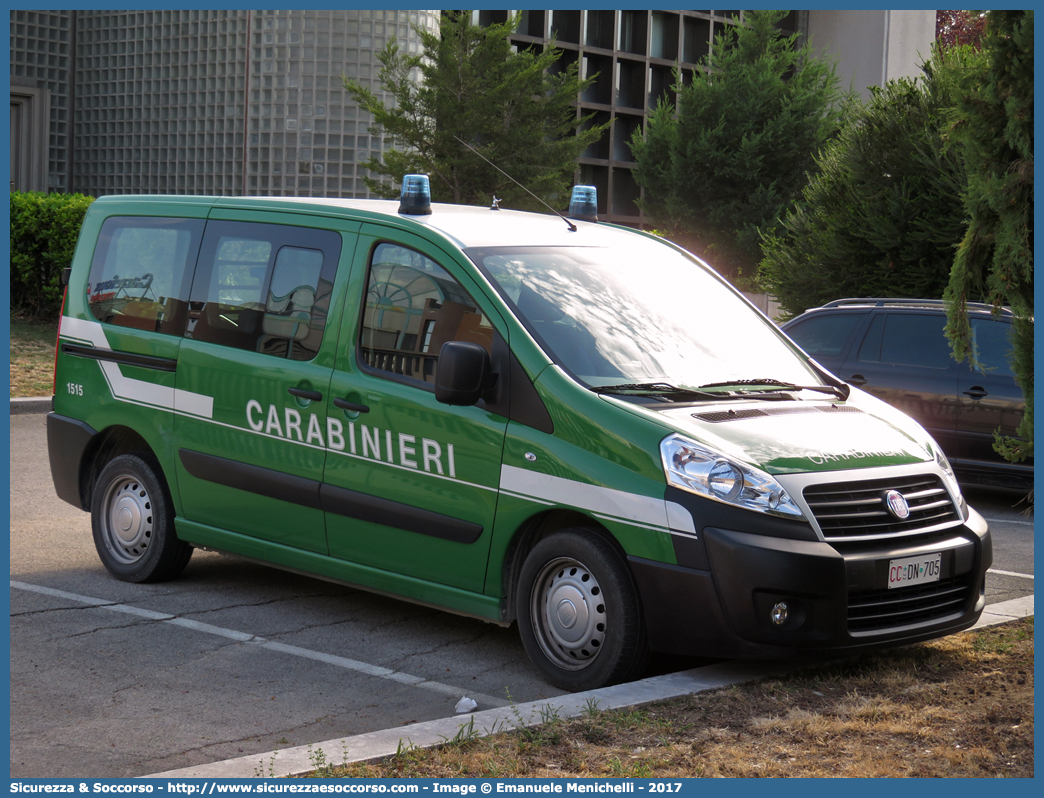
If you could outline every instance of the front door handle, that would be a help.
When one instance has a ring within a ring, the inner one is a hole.
[[[867,379],[860,374],[855,374],[845,380],[848,383],[857,387],[861,387],[867,383]]]
[[[342,398],[334,398],[333,403],[335,407],[353,412],[365,413],[369,412],[369,407],[365,405],[354,403]]]
[[[988,395],[988,393],[982,386],[974,386],[963,392],[964,394],[976,400],[980,399]]]
[[[291,387],[287,390],[293,396],[311,401],[315,401],[317,402],[322,400],[322,393],[315,391]]]

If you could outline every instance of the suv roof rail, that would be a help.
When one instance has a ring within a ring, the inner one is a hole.
[[[938,299],[898,298],[864,297],[862,298],[847,298],[835,300],[822,305],[823,308],[829,308],[853,305],[894,306],[944,307],[944,300]],[[977,302],[967,302],[968,309],[994,311],[994,306],[987,303]],[[1011,312],[1007,307],[1002,307],[1000,312]]]

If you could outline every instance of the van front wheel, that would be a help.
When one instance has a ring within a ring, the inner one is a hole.
[[[112,575],[123,581],[139,583],[163,581],[177,576],[188,563],[193,548],[177,538],[174,528],[174,514],[168,492],[156,464],[150,459],[126,453],[114,458],[103,469],[96,482],[92,497],[92,530],[96,549],[103,564]]]
[[[636,678],[645,665],[647,657],[644,628],[634,586],[625,564],[613,548],[597,534],[585,528],[574,528],[558,532],[538,542],[526,558],[520,574],[517,601],[520,634],[530,658],[552,684],[571,691],[581,691]]]

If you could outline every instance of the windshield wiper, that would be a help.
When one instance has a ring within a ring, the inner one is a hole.
[[[661,382],[651,382],[647,383],[631,383],[603,386],[594,389],[596,393],[631,395],[640,395],[659,396],[676,399],[694,398],[703,399],[717,399],[722,398],[720,394],[682,388]]]
[[[596,393],[612,394],[635,397],[640,396],[650,396],[678,402],[693,401],[713,401],[717,402],[742,399],[780,401],[791,398],[784,393],[764,391],[705,391],[697,389],[682,388],[661,382],[635,383],[605,386],[594,389]]]
[[[699,389],[715,388],[755,386],[759,388],[759,394],[772,390],[806,390],[833,394],[843,401],[850,396],[850,388],[847,384],[802,386],[787,382],[773,379],[755,379],[728,381],[701,385]]]

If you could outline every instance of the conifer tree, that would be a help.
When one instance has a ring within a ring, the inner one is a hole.
[[[862,296],[941,298],[949,279],[955,247],[964,233],[966,217],[961,197],[967,183],[964,161],[958,148],[949,145],[944,134],[957,76],[983,61],[972,47],[934,50],[919,79],[901,78],[872,89],[868,101],[853,103],[839,135],[816,157],[816,170],[798,201],[789,209],[776,230],[764,239],[760,281],[792,315],[841,297]]]
[[[1033,301],[1033,11],[989,11],[982,49],[987,61],[981,68],[967,71],[962,82],[952,135],[961,143],[969,179],[963,202],[970,222],[959,245],[945,296],[948,301],[947,333],[959,358],[972,357],[971,333],[965,303],[982,295],[996,306],[1009,305],[1014,315],[1012,367],[1026,398],[1026,412],[1016,438],[998,438],[996,449],[1014,463],[1033,455]]]
[[[605,133],[605,126],[595,126],[577,116],[575,101],[590,81],[579,80],[575,63],[557,70],[562,51],[553,48],[513,51],[507,37],[517,28],[519,17],[486,27],[471,24],[470,12],[447,11],[442,14],[440,33],[417,29],[423,53],[414,55],[402,52],[393,40],[378,56],[382,66],[375,81],[392,102],[386,104],[375,91],[356,80],[344,80],[345,89],[374,119],[373,135],[383,136],[393,146],[381,158],[372,158],[362,164],[376,177],[363,177],[370,189],[381,196],[397,197],[399,180],[407,173],[429,173],[433,201],[488,205],[495,194],[503,206],[544,210],[529,194],[460,143],[462,139],[528,189],[555,207],[565,207],[579,155]]]
[[[715,38],[712,51],[699,65],[699,72],[687,86],[675,75],[676,104],[661,100],[647,120],[644,132],[636,133],[630,145],[636,162],[635,179],[645,191],[641,206],[653,225],[736,279],[752,278],[760,258],[760,231],[773,225],[784,209],[800,194],[816,153],[837,131],[846,95],[840,90],[834,62],[815,57],[812,43],[800,44],[797,35],[785,36],[777,28],[786,11],[747,11],[741,26],[729,26]]]

